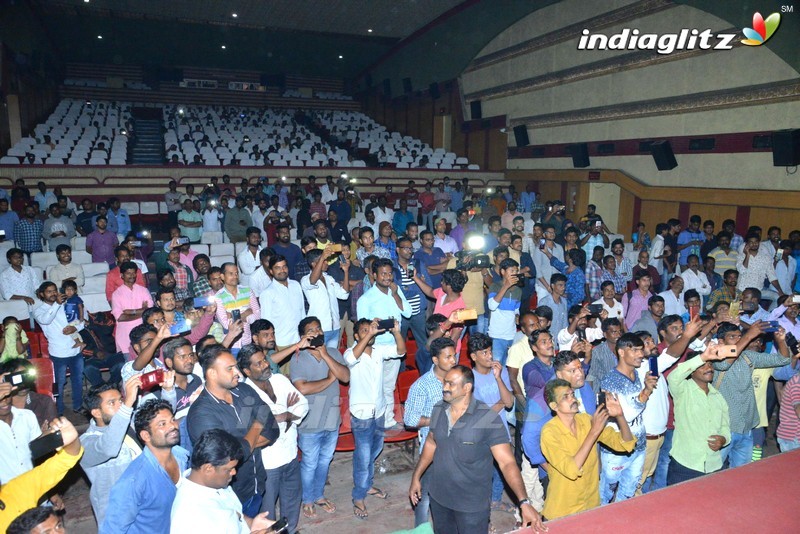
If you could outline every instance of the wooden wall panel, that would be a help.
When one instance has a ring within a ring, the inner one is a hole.
[[[475,163],[479,165],[481,169],[487,168],[485,158],[485,136],[483,131],[478,131],[474,132],[471,132],[469,136],[468,158],[471,163]]]
[[[630,239],[633,227],[638,221],[633,221],[634,205],[634,196],[635,195],[621,188],[620,193],[618,224],[617,233],[621,233],[625,236],[626,240]],[[651,230],[651,236],[654,234]],[[642,210],[642,214],[644,214],[644,210]]]
[[[715,231],[720,231],[722,228],[722,222],[727,219],[736,219],[736,206],[726,206],[698,203],[690,203],[690,214],[693,215],[698,214],[704,221],[711,218],[715,223]]]
[[[507,135],[499,130],[492,129],[489,133],[490,147],[489,154],[488,169],[490,170],[501,171],[505,169],[507,160]]]
[[[420,103],[420,105],[418,138],[424,142],[430,144],[433,142],[433,129],[434,111],[432,106],[427,100]]]
[[[662,202],[658,201],[642,200],[641,219],[646,225],[646,229],[652,237],[654,236],[655,228],[658,223],[665,222],[669,219],[678,217],[679,203],[675,202]]]
[[[750,225],[756,225],[761,226],[765,236],[769,227],[774,225],[780,227],[782,231],[782,238],[788,238],[789,232],[796,229],[800,229],[800,219],[797,210],[787,209],[774,209],[759,207],[753,207],[750,213]],[[740,233],[744,233],[747,228],[739,228]]]

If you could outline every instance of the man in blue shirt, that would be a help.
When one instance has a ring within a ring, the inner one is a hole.
[[[45,183],[43,181],[39,181],[37,185],[39,192],[34,196],[33,200],[38,203],[40,212],[46,212],[51,204],[57,203],[57,198],[55,194],[51,191],[47,191]]]
[[[9,210],[9,202],[7,198],[0,198],[0,230],[5,233],[0,236],[0,241],[13,241],[14,237],[14,225],[19,219],[17,213]]]
[[[169,533],[171,507],[176,494],[176,484],[180,481],[183,471],[189,467],[190,454],[178,445],[180,438],[179,426],[174,417],[171,405],[165,401],[151,399],[140,406],[134,417],[135,432],[145,446],[141,455],[134,459],[111,490],[105,519],[99,529],[101,533],[117,532],[150,534]]]
[[[108,230],[124,237],[132,230],[130,218],[126,210],[121,208],[119,199],[113,197],[109,199],[108,204],[109,210],[107,215],[108,223]]]
[[[392,227],[396,235],[399,236],[406,234],[406,230],[408,223],[413,222],[415,219],[414,215],[408,211],[408,201],[404,198],[399,199],[399,209],[393,213]]]
[[[690,218],[688,227],[677,235],[677,251],[679,251],[679,265],[684,269],[687,265],[689,255],[695,255],[700,256],[700,248],[703,244],[705,240],[704,235],[700,229],[701,217],[697,215],[694,215]]]
[[[440,288],[441,284],[442,274],[447,267],[449,259],[441,249],[433,246],[435,239],[433,233],[429,230],[424,230],[420,235],[421,248],[415,252],[413,259],[423,264],[430,276],[430,280],[429,285],[434,289]]]

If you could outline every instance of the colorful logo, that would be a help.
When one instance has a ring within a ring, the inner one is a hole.
[[[753,17],[753,28],[743,28],[743,35],[748,38],[741,40],[744,45],[753,46],[760,46],[770,39],[779,26],[781,17],[779,13],[772,13],[765,21],[759,12],[756,12]]]

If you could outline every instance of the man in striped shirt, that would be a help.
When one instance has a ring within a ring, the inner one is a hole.
[[[398,261],[394,270],[395,274],[395,282],[401,290],[410,304],[412,312],[410,319],[403,318],[401,325],[401,332],[405,340],[410,328],[414,336],[416,346],[415,361],[421,375],[425,373],[432,367],[432,362],[426,348],[427,340],[427,334],[425,326],[428,301],[415,280],[421,280],[430,285],[430,279],[425,266],[421,261],[412,259],[414,253],[412,241],[406,237],[400,237],[397,242],[396,246]]]
[[[224,286],[214,295],[218,301],[216,313],[217,319],[224,328],[228,330],[233,319],[233,312],[238,311],[244,329],[240,338],[236,340],[232,348],[239,348],[247,344],[251,343],[252,337],[249,324],[260,318],[260,309],[257,297],[253,295],[249,287],[239,285],[239,273],[235,263],[227,262],[221,266],[223,276]]]
[[[709,252],[708,257],[715,259],[715,272],[724,277],[726,270],[735,270],[739,255],[738,251],[731,246],[731,234],[724,231],[718,234],[717,239],[717,247],[713,249]]]

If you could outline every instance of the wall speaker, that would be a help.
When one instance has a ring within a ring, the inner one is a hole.
[[[402,82],[405,94],[409,94],[413,92],[412,85],[410,77],[405,77],[407,78],[403,78]]]
[[[789,129],[772,132],[772,139],[773,161],[774,166],[795,166],[800,164],[800,129]]]
[[[674,153],[671,146],[670,142],[666,140],[652,142],[650,149],[657,167],[659,171],[671,170],[678,166]]]
[[[391,97],[392,93],[391,86],[391,79],[387,78],[383,80],[383,94],[388,97]]]
[[[588,143],[579,143],[577,144],[570,145],[570,152],[572,157],[573,163],[574,168],[584,168],[589,167],[590,163],[588,152]]]
[[[516,146],[520,147],[529,145],[529,140],[528,133],[526,125],[518,125],[513,128],[515,138]]]
[[[471,119],[473,120],[482,119],[482,106],[480,100],[475,100],[470,103]]]
[[[434,82],[429,85],[429,93],[432,99],[435,100],[439,98],[440,98],[440,94],[438,82]]]

